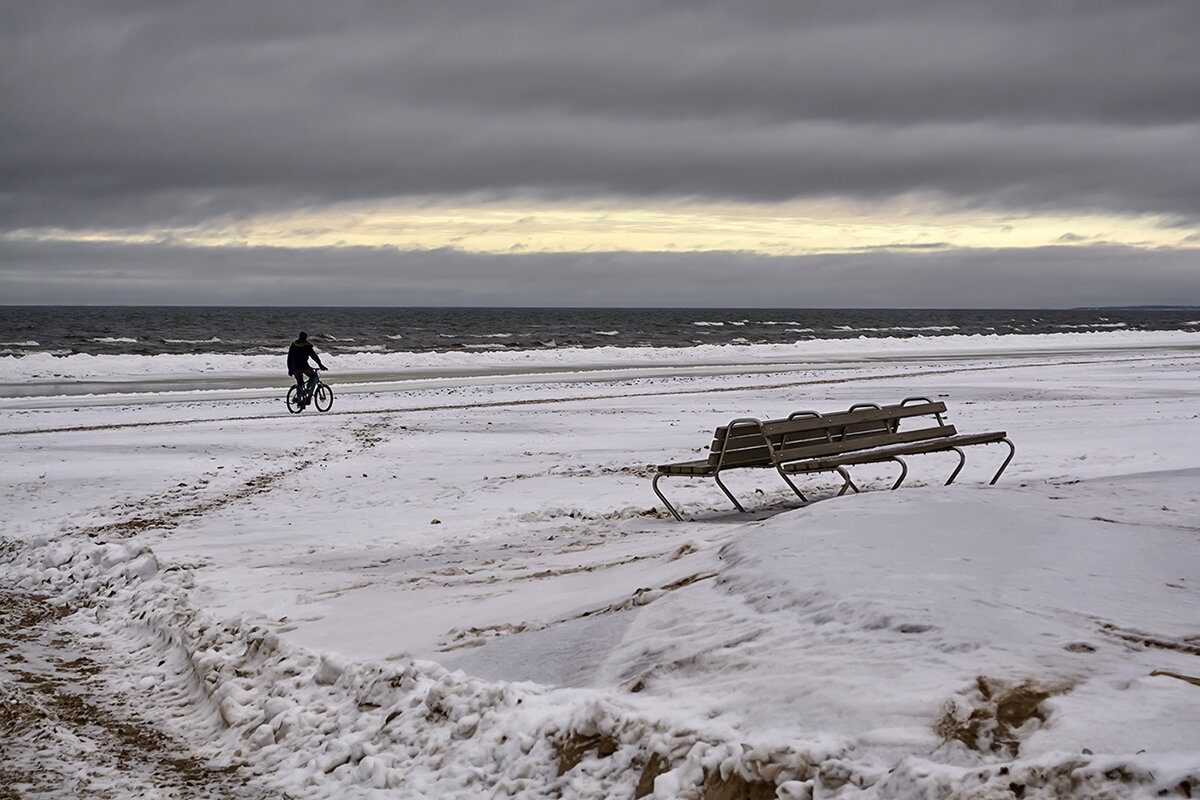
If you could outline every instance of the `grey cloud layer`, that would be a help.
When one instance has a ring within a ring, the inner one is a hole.
[[[1054,307],[1164,304],[1200,306],[1200,290],[1194,258],[1184,251],[1147,251],[1105,246],[930,252],[890,252],[774,258],[735,253],[669,254],[587,254],[475,255],[452,251],[401,252],[366,248],[294,250],[221,248],[200,250],[159,245],[142,246],[71,243],[0,243],[0,296],[15,304],[372,305],[516,306],[961,307]]]
[[[142,224],[381,197],[463,193],[704,197],[762,200],[831,195],[876,199],[914,191],[938,194],[953,204],[1156,212],[1200,219],[1200,3],[1190,0],[1127,2],[669,2],[524,0],[468,3],[121,2],[5,3],[0,39],[0,228]]]

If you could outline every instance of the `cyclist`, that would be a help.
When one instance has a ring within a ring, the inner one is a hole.
[[[311,342],[307,341],[307,332],[301,331],[295,341],[291,343],[288,354],[288,374],[296,378],[300,395],[301,406],[307,405],[309,394],[316,380],[316,371],[309,364],[309,358],[313,359],[321,371],[325,369]],[[306,376],[310,379],[306,387],[305,380]]]

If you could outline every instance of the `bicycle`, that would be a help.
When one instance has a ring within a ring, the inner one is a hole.
[[[294,414],[301,413],[311,400],[319,412],[327,411],[333,406],[333,391],[329,386],[321,381],[317,371],[308,387],[302,392],[298,386],[294,385],[289,388],[286,398],[286,402],[289,412]]]

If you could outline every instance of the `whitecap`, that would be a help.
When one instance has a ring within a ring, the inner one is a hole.
[[[1104,328],[1112,329],[1119,328],[1124,328],[1128,327],[1127,323],[1119,322],[1114,323],[1100,323],[1068,324],[1065,323],[1054,326],[1059,329],[1070,330],[1084,330]]]

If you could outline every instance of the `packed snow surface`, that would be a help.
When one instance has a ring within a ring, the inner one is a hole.
[[[1190,797],[1200,786],[1200,334],[1109,333],[1031,337],[963,337],[679,351],[478,354],[457,365],[431,354],[404,368],[363,355],[327,359],[336,399],[331,412],[289,415],[276,388],[215,395],[193,368],[169,356],[0,360],[3,386],[30,389],[0,397],[0,487],[6,512],[0,548],[0,784],[19,797],[572,798],[979,798]],[[827,411],[918,396],[944,400],[959,432],[1007,431],[1018,452],[997,485],[987,484],[1007,452],[1003,446],[972,447],[957,482],[944,487],[956,455],[914,456],[900,490],[894,465],[854,468],[861,494],[837,495],[841,482],[827,475],[804,478],[807,506],[769,469],[727,473],[727,482],[750,511],[738,514],[710,479],[667,478],[662,486],[686,517],[675,522],[650,490],[654,464],[700,458],[716,427],[736,417],[778,418],[800,409]],[[113,383],[149,376],[174,383],[169,391],[113,389]],[[96,393],[59,392],[65,381],[105,383]],[[234,374],[241,365],[227,356],[214,369]]]

